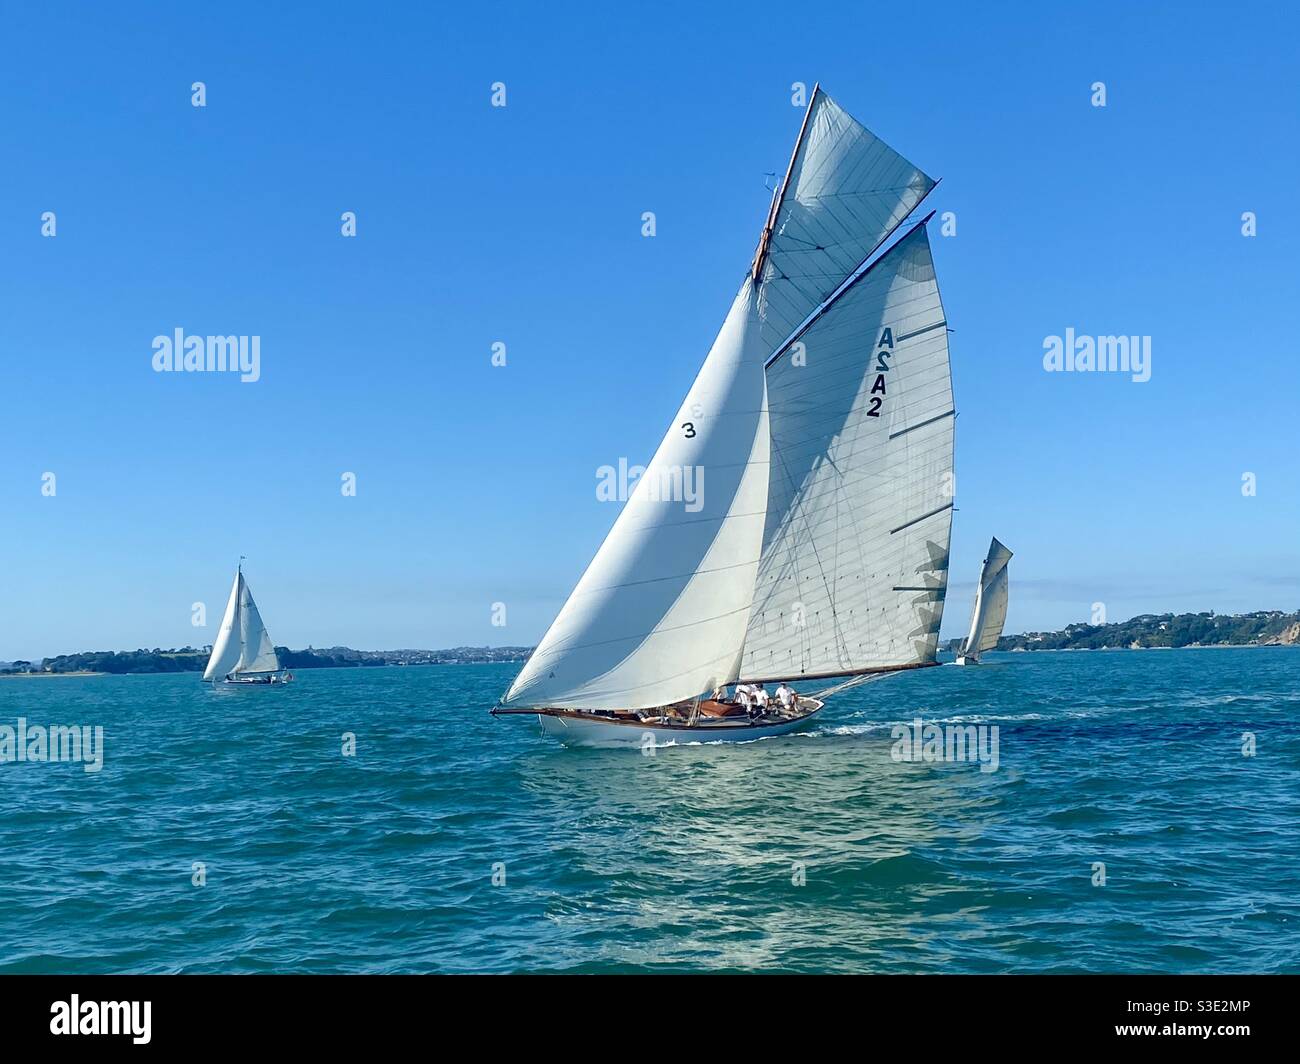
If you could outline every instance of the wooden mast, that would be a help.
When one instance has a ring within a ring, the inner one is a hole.
[[[819,83],[815,83],[812,93],[808,101],[803,119],[784,178],[774,193],[767,218],[752,262],[751,275],[755,282],[759,282],[762,267],[766,259],[776,218],[785,194],[807,127],[819,90]]]

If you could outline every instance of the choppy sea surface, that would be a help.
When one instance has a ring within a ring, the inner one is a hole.
[[[809,733],[739,745],[683,745],[655,751],[566,749],[540,736],[535,720],[486,714],[516,666],[305,670],[285,689],[208,689],[191,675],[0,680],[0,725],[102,725],[105,761],[97,773],[71,763],[0,762],[0,972],[444,972],[449,971],[1300,972],[1300,648],[992,654],[980,668],[943,667],[892,677],[836,696]],[[998,726],[998,765],[897,760],[892,726],[916,720]],[[344,756],[345,733],[355,735],[355,756]]]

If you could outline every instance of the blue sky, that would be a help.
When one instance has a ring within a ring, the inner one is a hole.
[[[763,174],[783,169],[800,121],[789,86],[818,80],[847,110],[942,182],[926,206],[957,213],[957,236],[931,234],[949,323],[957,404],[958,505],[946,637],[965,627],[973,579],[992,533],[1016,550],[1008,631],[1063,626],[1105,601],[1111,620],[1150,610],[1300,608],[1300,477],[1291,440],[1297,412],[1296,15],[1240,3],[1226,15],[1175,4],[928,4],[552,6],[270,5],[0,7],[0,98],[6,156],[0,171],[0,551],[0,660],[80,650],[208,643],[215,628],[191,628],[191,602],[219,615],[239,554],[277,644],[377,648],[535,642],[616,516],[594,496],[597,466],[649,458],[708,348],[749,259],[769,200]],[[152,337],[175,330],[261,336],[261,382],[151,372]],[[1151,335],[1152,380],[1043,372],[1043,338],[1065,331]],[[340,213],[357,212],[358,237],[340,237]],[[1241,212],[1257,212],[1258,237],[1241,236]],[[492,82],[506,82],[508,107],[490,107]],[[492,342],[507,343],[507,367],[490,366]],[[40,236],[43,211],[57,213],[57,237]],[[1107,107],[1090,106],[1092,82],[1106,82]],[[645,210],[657,213],[658,236],[639,235]],[[193,81],[207,84],[207,107],[190,106]],[[357,497],[339,493],[343,471],[357,473]],[[1241,495],[1242,472],[1257,474],[1257,496]],[[44,472],[57,474],[57,496],[41,496]],[[507,627],[491,626],[496,601],[507,604]]]

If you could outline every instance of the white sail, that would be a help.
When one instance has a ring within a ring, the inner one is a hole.
[[[986,559],[983,564],[972,612],[971,626],[960,656],[974,660],[982,652],[995,648],[1005,623],[1009,596],[1008,562],[1014,554],[993,537]]]
[[[815,87],[785,182],[775,201],[754,262],[761,282],[762,339],[771,353],[881,245],[933,187],[936,182],[843,111],[831,98]]]
[[[770,492],[763,551],[741,672],[743,679],[764,680],[860,673],[927,663],[935,658],[947,578],[952,503],[953,411],[946,324],[923,223],[886,252],[773,360],[767,369],[771,439]]]
[[[758,336],[757,295],[751,279],[747,278],[684,403],[601,548],[501,703],[506,706],[606,709],[651,708],[690,698],[736,678],[762,543],[768,488],[769,435],[763,353]],[[698,494],[693,500],[674,488],[689,479]]]
[[[988,594],[988,609],[979,644],[979,652],[995,649],[1001,635],[1006,619],[1009,595],[1008,570],[1004,568],[998,575],[990,586]]]
[[[278,658],[242,572],[238,570],[209,661],[202,676],[205,681],[216,680],[243,673],[263,673],[279,671]]]
[[[243,573],[237,572],[224,615],[213,646],[209,661],[202,676],[204,681],[224,679],[241,659],[241,630],[239,624],[239,615]]]
[[[279,662],[270,638],[245,579],[243,583],[240,606],[241,655],[233,671],[237,674],[274,672],[279,670]]]

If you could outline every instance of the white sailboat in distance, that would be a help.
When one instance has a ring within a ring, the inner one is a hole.
[[[243,575],[241,558],[225,612],[202,679],[206,682],[247,685],[283,684],[292,681],[292,674],[281,669],[277,654]]]
[[[957,665],[977,664],[981,653],[995,648],[1003,630],[1009,598],[1008,563],[1014,554],[994,537],[991,542],[988,554],[983,564],[973,606],[970,630],[957,658]]]
[[[923,219],[882,250],[936,182],[853,119],[815,87],[784,178],[775,191],[755,254],[712,348],[651,462],[582,578],[493,713],[537,715],[545,732],[575,744],[742,740],[778,735],[806,726],[832,692],[887,673],[934,665],[947,579],[952,508],[953,410],[946,323]],[[683,500],[680,487],[691,474],[702,490]],[[810,682],[843,678],[830,689],[807,691]]]

